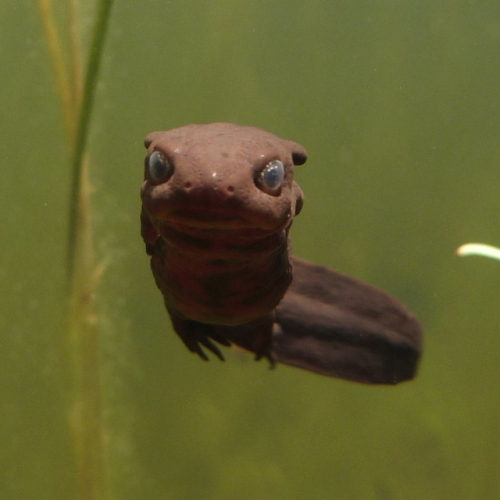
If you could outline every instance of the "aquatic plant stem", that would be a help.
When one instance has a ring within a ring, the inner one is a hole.
[[[71,188],[71,198],[73,202],[71,207],[69,245],[68,251],[69,255],[69,277],[75,272],[71,269],[75,262],[74,256],[75,252],[75,243],[79,229],[78,224],[79,217],[77,212],[80,206],[77,201],[81,193],[81,184],[84,153],[86,149],[90,122],[94,101],[95,93],[109,19],[112,6],[114,0],[101,0],[97,9],[97,17],[93,36],[89,53],[89,58],[83,90],[81,109],[79,116],[79,121],[76,136],[75,146],[72,164],[72,170],[73,176]]]
[[[63,51],[54,16],[51,1],[49,0],[37,0],[46,39],[55,75],[56,83],[60,96],[64,118],[65,126],[71,147],[73,146],[77,123],[77,119],[75,113],[76,109],[74,95],[71,88],[70,79],[66,70],[64,62]]]
[[[104,415],[101,374],[101,352],[95,300],[95,289],[100,273],[95,264],[90,202],[90,184],[86,151],[89,129],[98,77],[112,4],[112,0],[101,0],[97,8],[97,16],[89,53],[89,58],[82,95],[72,166],[73,177],[71,189],[71,205],[68,253],[68,278],[70,286],[71,306],[69,318],[75,386],[75,400],[72,418],[76,447],[79,482],[79,495],[81,500],[107,500],[110,494],[105,445],[105,419]]]
[[[71,410],[71,426],[75,443],[76,464],[78,475],[78,497],[82,500],[109,500],[110,494],[105,445],[105,426],[101,374],[101,352],[95,298],[95,290],[102,271],[95,263],[90,201],[91,186],[89,176],[89,166],[86,153],[88,135],[100,65],[113,0],[101,0],[96,7],[97,16],[90,48],[88,64],[83,82],[83,76],[76,18],[78,7],[77,0],[71,0],[71,76],[64,66],[63,50],[53,13],[50,0],[38,0],[39,7],[60,95],[71,154],[72,179],[70,193],[70,206],[67,272],[67,288],[69,297],[68,336],[73,382],[73,402]]]
[[[105,442],[105,421],[103,403],[101,372],[101,357],[99,323],[96,307],[95,290],[102,271],[95,264],[92,235],[90,204],[90,185],[88,171],[88,162],[84,158],[81,173],[79,205],[77,212],[78,216],[77,222],[79,230],[76,234],[70,308],[68,327],[73,375],[73,386],[74,398],[71,411],[71,426],[75,442],[76,460],[79,482],[78,490],[80,500],[109,500],[109,490]]]

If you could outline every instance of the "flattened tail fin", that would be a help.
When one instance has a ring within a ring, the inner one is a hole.
[[[293,269],[294,279],[289,289],[276,309],[273,330],[273,342],[270,357],[277,362],[325,375],[368,384],[394,384],[415,378],[422,349],[422,330],[418,320],[401,302],[378,288],[327,268],[293,257]],[[252,352],[257,352],[258,346],[254,334],[255,330],[244,325],[237,327],[224,328],[224,335],[232,342]]]

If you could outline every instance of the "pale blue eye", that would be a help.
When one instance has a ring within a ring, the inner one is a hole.
[[[172,165],[164,155],[160,151],[155,151],[149,156],[148,163],[148,168],[151,179],[154,183],[159,183],[167,181],[171,176],[174,170]]]
[[[259,182],[261,189],[269,194],[276,194],[282,186],[284,180],[285,174],[285,170],[284,166],[282,162],[278,160],[272,160],[267,164],[261,172],[259,178]]]

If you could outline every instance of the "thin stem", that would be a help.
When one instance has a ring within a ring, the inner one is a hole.
[[[89,168],[86,152],[90,122],[107,28],[113,0],[101,0],[97,8],[97,18],[90,48],[88,65],[84,83],[82,74],[81,53],[77,24],[78,0],[71,0],[71,78],[64,63],[63,48],[58,34],[50,0],[38,0],[39,7],[60,94],[70,146],[73,156],[71,164],[72,172],[67,278],[67,283],[70,300],[68,331],[74,382],[74,402],[71,414],[71,421],[75,441],[77,466],[79,481],[79,496],[81,500],[109,500],[109,487],[106,466],[105,431],[101,376],[100,342],[95,300],[95,289],[102,270],[95,265],[91,216]]]
[[[102,271],[95,266],[92,235],[90,203],[90,188],[88,162],[84,160],[81,172],[78,213],[78,230],[76,236],[71,296],[71,306],[68,326],[72,359],[74,387],[74,402],[72,410],[72,428],[75,441],[77,466],[79,481],[80,500],[107,500],[109,496],[105,441],[105,424],[101,378],[101,360],[99,327],[95,299],[95,290]]]
[[[75,243],[79,229],[78,224],[78,210],[79,204],[78,200],[81,195],[81,185],[83,158],[87,143],[89,126],[94,102],[95,92],[103,51],[113,0],[102,0],[98,6],[97,19],[91,44],[85,82],[83,89],[82,101],[73,160],[72,165],[73,177],[71,189],[71,197],[72,203],[70,217],[70,229],[68,253],[69,270],[68,274],[70,281],[75,273],[74,269],[75,263]]]
[[[82,100],[84,76],[83,69],[81,39],[78,26],[79,10],[79,0],[71,0],[70,7],[70,28],[72,75],[73,87],[73,101],[75,109],[78,113],[75,113],[75,118],[78,119],[78,114],[81,108]]]
[[[73,426],[76,444],[78,470],[80,482],[79,492],[81,500],[105,500],[109,498],[109,486],[106,468],[105,429],[101,377],[100,341],[95,301],[95,290],[100,271],[96,268],[93,250],[89,170],[86,153],[90,123],[93,109],[95,94],[112,4],[112,0],[101,0],[98,6],[96,22],[89,52],[89,59],[82,93],[75,91],[76,100],[82,103],[78,115],[78,122],[72,166],[71,204],[68,253],[68,284],[70,288],[71,304],[69,327],[73,357],[75,388],[75,402],[73,410]],[[78,82],[78,61],[74,60],[75,78]],[[73,42],[73,51],[77,51],[77,41]],[[75,82],[75,89],[82,88]],[[76,25],[72,30],[75,37]]]
[[[50,0],[37,0],[39,8],[51,59],[62,104],[65,125],[71,147],[73,145],[76,131],[76,120],[74,102],[72,98],[72,91],[68,74],[65,68],[62,46],[58,32]]]

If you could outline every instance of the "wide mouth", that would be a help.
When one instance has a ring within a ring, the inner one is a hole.
[[[245,223],[244,219],[233,209],[225,207],[189,206],[187,207],[181,207],[173,210],[171,215],[176,218],[182,219],[188,221],[205,223],[229,222],[227,223],[238,222]]]
[[[156,218],[160,220],[166,225],[180,231],[192,234],[196,234],[213,232],[213,235],[221,234],[250,235],[253,237],[259,237],[266,236],[277,231],[281,227],[274,226],[266,221],[261,214],[238,208],[225,206],[197,205],[190,204],[175,207],[156,215]]]
[[[276,230],[267,230],[248,226],[244,226],[240,224],[230,224],[225,221],[213,221],[207,222],[189,220],[177,221],[163,221],[164,225],[168,227],[176,232],[192,236],[197,238],[214,240],[226,240],[235,243],[239,241],[259,240],[276,233]]]
[[[233,249],[257,244],[259,253],[267,253],[281,243],[274,239],[280,235],[286,224],[271,226],[262,224],[258,214],[222,207],[201,207],[190,205],[175,208],[157,215],[152,219],[158,231],[167,242],[185,251],[202,250],[206,255],[213,253],[219,256],[228,252],[233,257]],[[235,255],[241,257],[239,249]]]

